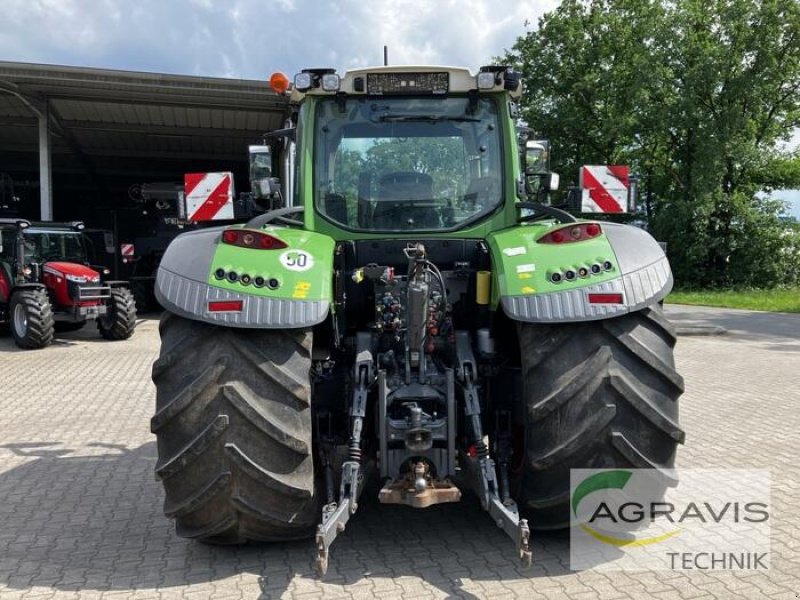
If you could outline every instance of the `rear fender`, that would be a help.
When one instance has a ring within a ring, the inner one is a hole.
[[[46,286],[40,283],[24,283],[20,284],[14,284],[12,288],[12,293],[21,290],[28,290],[41,289],[46,290]]]
[[[639,310],[663,299],[672,290],[673,278],[667,258],[658,243],[644,230],[631,226],[601,222],[602,234],[595,238],[573,243],[545,244],[536,241],[550,230],[564,225],[539,223],[518,226],[491,234],[487,238],[491,253],[493,268],[492,304],[496,308],[501,307],[510,318],[517,321],[546,323],[587,321],[608,318]],[[553,282],[553,273],[579,272],[582,267],[590,271],[585,277],[578,276],[572,281]],[[608,262],[609,268],[604,268],[598,273],[591,273],[591,266]],[[616,299],[621,295],[622,302],[613,301],[596,303],[600,299]]]
[[[328,315],[332,293],[332,276],[334,241],[325,235],[287,227],[267,226],[257,231],[269,234],[287,245],[281,249],[250,249],[223,243],[221,237],[225,228],[211,228],[185,233],[172,240],[161,261],[156,276],[155,295],[160,304],[173,313],[196,320],[233,327],[248,328],[297,328],[315,325],[323,321]],[[221,312],[210,311],[209,303],[232,301],[234,309]],[[263,278],[265,285],[255,286],[256,278]],[[235,310],[240,300],[242,310]],[[243,283],[243,276],[247,276],[248,283]]]

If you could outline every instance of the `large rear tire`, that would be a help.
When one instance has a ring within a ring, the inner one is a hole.
[[[678,399],[683,391],[683,378],[675,371],[673,351],[676,340],[675,331],[658,306],[607,320],[553,326],[520,324],[518,328],[521,348],[523,394],[526,404],[525,456],[519,480],[521,505],[533,528],[554,529],[569,526],[570,468],[638,468],[667,469],[673,467],[677,445],[684,442],[684,432],[678,424]]]
[[[213,543],[295,540],[313,536],[319,515],[315,491],[310,400],[310,378],[312,333],[308,330],[259,330],[222,328],[164,313],[160,322],[161,353],[152,369],[157,391],[157,411],[150,424],[158,445],[157,477],[162,480],[166,494],[164,513],[175,520],[178,535]]]
[[[48,295],[44,288],[24,288],[13,293],[9,307],[11,332],[17,346],[24,349],[37,349],[45,347],[52,343],[54,335],[54,319]]]
[[[137,313],[134,298],[130,290],[124,287],[111,289],[111,296],[107,313],[97,319],[97,326],[102,337],[107,340],[116,341],[128,339],[133,335],[136,324]]]

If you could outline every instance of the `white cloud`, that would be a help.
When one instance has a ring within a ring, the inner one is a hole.
[[[382,63],[383,44],[388,45],[391,64],[438,64],[463,65],[475,69],[508,48],[541,14],[556,5],[556,0],[521,1],[507,0],[337,0],[237,0],[226,2],[215,0],[4,0],[4,16],[0,23],[0,57],[9,60],[220,76],[266,78],[273,70],[283,70],[290,74],[304,67],[331,66],[341,69]]]

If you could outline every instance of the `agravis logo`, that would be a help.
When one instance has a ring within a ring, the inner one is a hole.
[[[673,470],[596,469],[572,471],[570,496],[571,540],[571,568],[654,569],[698,569],[751,570],[768,568],[770,515],[769,508],[769,472],[763,471],[684,470],[679,480]]]
[[[594,492],[609,489],[624,489],[634,472],[628,470],[615,470],[597,473],[584,480],[572,493],[571,504],[573,515],[578,517],[578,508],[582,500]],[[628,546],[633,547],[650,545],[666,540],[679,533],[681,529],[676,529],[660,535],[629,538],[616,537],[610,533],[604,532],[581,521],[578,526],[595,539],[603,543],[615,546]],[[614,522],[633,522],[642,520],[645,515],[643,506],[632,502],[624,504],[619,508],[628,507],[634,508],[636,512],[627,517],[621,513],[616,520],[610,508],[605,502],[600,502],[588,521],[592,524],[602,518],[609,518]]]

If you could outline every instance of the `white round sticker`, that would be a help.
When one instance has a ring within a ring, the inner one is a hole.
[[[280,263],[287,269],[293,271],[306,271],[312,268],[314,264],[314,258],[308,253],[301,250],[289,250],[280,255]]]

